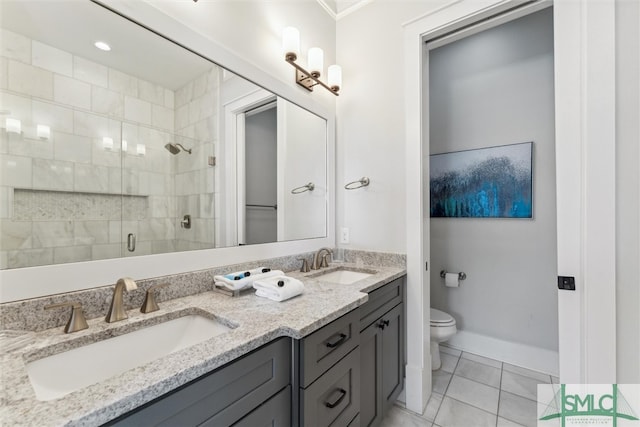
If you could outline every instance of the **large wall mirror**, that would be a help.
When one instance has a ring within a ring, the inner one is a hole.
[[[7,2],[2,5],[1,23],[0,138],[0,266],[3,270],[219,248],[328,237],[327,120],[150,31],[93,2],[53,1],[41,2]]]
[[[90,1],[7,2],[2,4],[0,55],[0,303],[110,284],[120,276],[153,277],[242,261],[296,253],[333,243],[332,179],[335,122],[329,113],[244,61],[145,3],[118,3],[154,31],[145,28],[98,3]],[[110,48],[95,45],[99,40],[108,43]],[[220,66],[228,62],[235,72]]]

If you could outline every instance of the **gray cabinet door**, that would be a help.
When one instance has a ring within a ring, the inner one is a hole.
[[[382,330],[379,324],[374,323],[362,331],[360,335],[360,363],[361,375],[360,388],[361,392],[360,415],[360,426],[367,427],[376,425],[382,420],[382,362],[381,358],[382,354]]]
[[[232,427],[291,427],[291,385],[287,387],[260,406],[248,415],[243,418]]]
[[[382,331],[382,396],[384,408],[383,413],[386,413],[396,400],[403,387],[404,331],[404,315],[403,304],[400,304],[382,316],[381,320],[383,328]]]

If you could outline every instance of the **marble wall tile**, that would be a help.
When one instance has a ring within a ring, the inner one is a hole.
[[[173,110],[175,106],[175,92],[169,89],[164,89],[164,106]]]
[[[126,242],[128,234],[131,233],[138,235],[139,231],[139,221],[135,220],[123,220],[121,223],[121,234],[117,237],[119,239],[111,242]]]
[[[171,203],[174,198],[165,196],[149,196],[149,217],[154,218],[169,218],[176,215],[172,215]],[[172,210],[175,211],[175,209]]]
[[[17,251],[8,251],[7,258],[8,268],[19,268],[53,264],[53,248],[43,248],[41,249],[29,249]]]
[[[139,231],[138,236],[139,240],[143,241],[162,240],[170,240],[174,238],[175,232],[175,226],[172,220],[167,218],[152,218],[140,222],[138,227]]]
[[[175,107],[178,108],[188,104],[193,98],[193,80],[182,87],[175,91]]]
[[[56,74],[53,81],[54,85],[54,100],[59,103],[69,105],[87,110],[91,108],[91,85],[69,77],[58,75]]]
[[[50,126],[51,131],[70,133],[74,133],[74,113],[72,109],[47,102],[42,102],[33,100],[33,123],[42,124]]]
[[[107,88],[109,81],[108,68],[105,66],[78,56],[73,56],[73,77],[82,81],[105,88]]]
[[[113,258],[117,258],[121,256],[121,244],[102,244],[100,245],[92,245],[92,260],[109,259]]]
[[[32,65],[63,75],[70,77],[73,75],[73,59],[70,53],[35,40],[33,40],[31,49],[32,59],[31,61]]]
[[[124,115],[125,119],[144,124],[151,125],[151,105],[149,102],[145,101],[129,96],[124,96]]]
[[[83,136],[65,133],[56,133],[55,138],[55,143],[54,158],[58,160],[66,160],[75,163],[90,163],[92,159],[92,142],[90,138]]]
[[[149,209],[148,203],[148,197],[140,196],[125,196],[121,199],[123,200],[121,216],[123,220],[137,220],[139,221],[147,219],[149,217],[148,213]]]
[[[4,251],[23,249],[27,249],[32,247],[32,229],[31,222],[23,221],[13,221],[9,219],[4,219],[0,221],[0,228],[2,232],[2,239],[0,239],[0,248]]]
[[[31,60],[31,39],[24,36],[5,29],[0,29],[0,54],[4,57],[11,59],[17,60],[26,64],[30,64]]]
[[[142,193],[140,183],[140,171],[128,168],[122,170],[122,183],[121,187],[124,194],[128,195],[149,194],[146,192]]]
[[[32,232],[33,248],[40,248],[55,247],[66,246],[70,246],[74,245],[74,232],[73,221],[34,221],[32,227]]]
[[[70,191],[74,189],[73,183],[74,177],[74,166],[72,162],[68,162],[56,160],[38,159],[33,159],[33,186],[23,187],[24,188],[29,188],[53,190]]]
[[[54,135],[50,140],[30,139],[25,137],[21,138],[9,138],[7,142],[8,153],[18,156],[22,156],[36,158],[52,159],[54,154],[54,145],[53,140],[56,140]],[[22,132],[24,137],[26,132]]]
[[[151,253],[153,254],[170,253],[175,251],[175,244],[174,240],[162,240],[158,241],[151,241]]]
[[[1,56],[0,57],[0,89],[7,89],[8,85],[8,62],[6,58]]]
[[[33,160],[27,157],[17,156],[2,154],[0,157],[0,181],[3,185],[11,187],[28,188],[32,186],[32,168]]]
[[[108,118],[94,114],[78,111],[73,111],[73,122],[74,126],[73,133],[80,135],[99,138],[106,137],[111,137],[115,141],[120,132],[120,126],[111,128]]]
[[[95,165],[104,166],[112,168],[120,168],[122,162],[121,151],[117,148],[120,144],[120,138],[116,136],[115,138],[111,138],[113,142],[114,148],[112,149],[105,149],[103,139],[102,137],[93,138],[90,147],[92,148],[91,155],[91,162]]]
[[[168,131],[173,131],[174,127],[174,110],[172,109],[157,105],[152,105],[152,125],[160,128],[170,130]]]
[[[191,82],[193,82],[192,100],[201,97],[207,93],[208,73],[203,73]]]
[[[192,228],[188,231],[192,232],[191,240],[194,240],[201,243],[213,244],[215,241],[215,224],[213,219],[206,219],[196,218],[192,220]]]
[[[8,66],[8,88],[13,91],[23,94],[46,99],[53,100],[53,73],[46,70],[19,62],[10,60]]]
[[[104,220],[98,221],[73,221],[74,229],[74,245],[91,245],[96,244],[109,243],[109,221]]]
[[[117,92],[103,88],[99,86],[92,86],[91,93],[91,110],[97,113],[118,117],[124,117],[124,97]]]
[[[102,166],[75,164],[74,182],[73,191],[88,192],[107,193],[109,186],[109,168]]]
[[[78,262],[87,261],[91,261],[91,246],[72,246],[70,247],[63,247],[53,248],[53,263],[57,264],[61,263]]]
[[[213,193],[208,193],[206,194],[201,194],[197,197],[199,197],[199,207],[198,216],[201,218],[205,218],[212,219],[215,217],[214,212],[214,202],[215,198]]]
[[[175,130],[182,130],[189,125],[189,104],[176,107],[175,112]]]
[[[13,217],[13,188],[10,187],[0,186],[0,219],[7,219]]]
[[[113,90],[124,95],[135,97],[138,95],[138,79],[122,72],[109,68],[108,73],[109,89]]]
[[[31,122],[32,118],[32,102],[29,97],[12,94],[2,90],[0,93],[0,108],[3,110],[9,110],[11,113],[9,117],[19,119],[25,123]],[[5,126],[4,117],[0,125],[3,129]]]
[[[160,106],[164,106],[165,101],[164,100],[165,90],[162,86],[143,80],[138,80],[138,98]]]
[[[108,168],[108,172],[109,176],[108,181],[108,192],[112,194],[119,194],[123,192],[122,185],[122,172],[120,168]]]

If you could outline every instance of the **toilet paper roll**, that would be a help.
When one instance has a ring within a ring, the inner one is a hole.
[[[446,273],[445,278],[445,286],[448,287],[459,287],[459,274],[457,273]]]

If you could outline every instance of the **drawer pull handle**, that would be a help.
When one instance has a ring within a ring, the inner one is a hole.
[[[326,342],[326,346],[330,348],[334,348],[338,346],[344,342],[347,337],[347,335],[342,333],[339,333],[341,334],[334,336],[338,338],[337,340],[333,341]]]
[[[325,402],[325,406],[330,409],[334,408],[340,404],[346,395],[348,393],[343,389],[337,389],[336,391],[341,395],[333,402]]]

